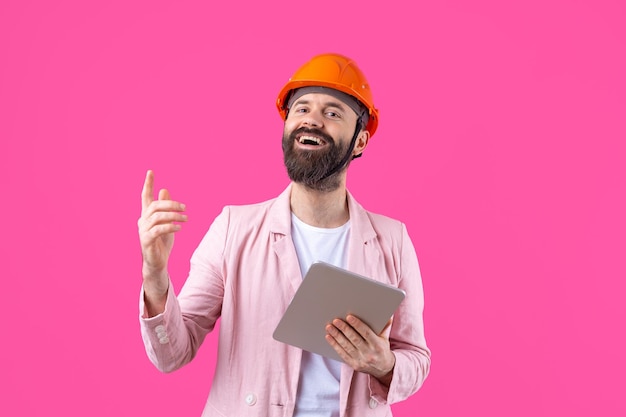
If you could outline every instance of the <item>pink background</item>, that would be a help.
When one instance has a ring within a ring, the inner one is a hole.
[[[160,374],[145,357],[137,320],[141,262],[136,229],[145,170],[154,168],[158,187],[169,187],[173,196],[187,204],[190,221],[178,236],[170,266],[177,291],[185,280],[190,254],[224,204],[255,202],[276,196],[287,184],[280,147],[281,123],[273,104],[278,91],[297,66],[316,53],[332,51],[351,55],[367,74],[381,112],[381,124],[364,157],[351,166],[348,187],[366,208],[405,220],[419,255],[426,293],[426,330],[433,357],[432,373],[421,392],[394,407],[396,416],[626,416],[626,311],[625,222],[626,110],[626,7],[622,0],[426,1],[211,2],[207,1],[3,1],[0,5],[0,175],[2,238],[0,416],[200,415],[209,388],[214,362],[214,335],[207,340],[195,362],[171,375]]]

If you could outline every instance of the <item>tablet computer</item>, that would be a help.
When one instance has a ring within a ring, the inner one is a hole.
[[[380,333],[405,296],[405,291],[324,262],[314,262],[308,271],[273,334],[274,339],[335,360],[342,360],[325,339],[326,325],[336,318],[345,319],[348,314],[356,316],[371,327],[374,332]]]

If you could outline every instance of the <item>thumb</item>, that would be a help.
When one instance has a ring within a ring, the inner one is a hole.
[[[161,189],[159,192],[158,199],[161,200],[169,200],[171,199],[169,191],[166,189]]]

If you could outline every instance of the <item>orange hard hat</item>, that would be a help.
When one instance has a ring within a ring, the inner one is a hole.
[[[316,56],[300,67],[281,90],[277,99],[277,108],[284,121],[288,113],[287,105],[291,92],[299,88],[317,86],[330,88],[340,91],[356,98],[368,111],[368,120],[366,128],[372,137],[378,126],[378,110],[374,106],[372,94],[368,83],[364,75],[353,60],[338,54],[329,53]]]

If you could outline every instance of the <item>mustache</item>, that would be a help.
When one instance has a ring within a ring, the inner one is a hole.
[[[312,128],[301,127],[293,131],[290,135],[290,140],[294,141],[298,135],[304,134],[308,134],[320,137],[324,140],[330,145],[334,145],[334,141],[331,136],[318,129]]]

